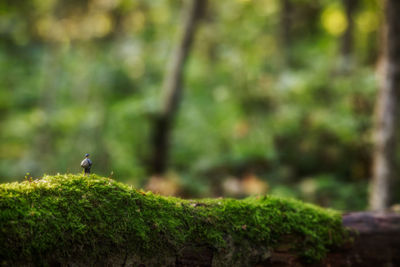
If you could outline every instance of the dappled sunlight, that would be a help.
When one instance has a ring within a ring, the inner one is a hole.
[[[169,175],[165,177],[155,176],[150,177],[150,178],[145,186],[145,189],[153,192],[159,194],[166,196],[175,196],[178,194],[180,187],[179,179],[178,177]]]
[[[357,17],[356,21],[357,25],[361,32],[365,33],[369,33],[375,31],[379,28],[380,24],[380,20],[379,16],[380,15],[375,12],[369,11],[364,11]]]
[[[335,5],[331,5],[333,6],[327,8],[322,14],[321,18],[324,29],[329,33],[333,35],[338,36],[342,34],[346,29],[348,27],[348,23],[344,13],[342,9]]]
[[[50,41],[66,42],[76,40],[86,40],[94,38],[100,38],[106,36],[113,28],[111,17],[107,13],[97,12],[93,12],[83,19],[79,16],[60,19],[48,16],[42,18],[37,22],[36,26],[39,36]]]

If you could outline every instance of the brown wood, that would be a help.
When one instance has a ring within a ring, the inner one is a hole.
[[[367,267],[390,266],[400,266],[400,213],[395,213],[354,212],[343,215],[343,224],[351,230],[351,236],[354,241],[346,243],[344,246],[329,253],[325,259],[318,263],[310,264],[302,262],[297,256],[290,252],[272,251],[271,257],[264,262],[255,266],[261,267],[278,266],[287,267],[291,266],[298,267],[308,266],[323,267]]]
[[[343,217],[343,224],[353,230],[354,243],[348,245],[341,250],[330,254],[325,261],[323,266],[358,266],[362,267],[389,266],[400,266],[400,214],[390,213],[380,213],[358,212],[348,214]]]
[[[351,236],[355,242],[348,242],[344,246],[329,253],[325,259],[321,262],[312,264],[303,262],[298,256],[286,249],[292,247],[283,244],[269,254],[266,260],[254,264],[253,266],[262,267],[278,266],[283,267],[301,267],[306,266],[337,267],[367,267],[390,266],[400,266],[400,214],[396,213],[353,212],[343,215],[343,224],[351,230]],[[211,249],[203,248],[202,253],[193,253],[193,249],[188,249],[186,253],[181,254],[177,259],[176,266],[211,266],[213,256]],[[248,256],[251,257],[260,257],[256,253]],[[202,251],[197,249],[197,252]]]

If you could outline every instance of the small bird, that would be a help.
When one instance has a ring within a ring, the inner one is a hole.
[[[90,170],[92,165],[92,161],[89,159],[89,155],[87,152],[85,155],[85,160],[84,158],[82,162],[81,163],[81,167],[85,169],[84,170],[85,175],[89,175],[90,174]]]

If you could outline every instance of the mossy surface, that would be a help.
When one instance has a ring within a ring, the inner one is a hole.
[[[46,177],[29,182],[0,184],[0,264],[20,262],[42,264],[55,259],[61,262],[80,255],[93,260],[126,252],[136,256],[139,262],[149,262],[157,259],[161,265],[165,259],[177,256],[183,248],[193,245],[210,248],[219,259],[226,262],[242,262],[249,252],[256,248],[264,248],[269,251],[290,245],[287,249],[309,261],[321,260],[330,248],[340,245],[345,240],[346,232],[342,225],[340,214],[334,211],[303,203],[299,201],[268,196],[253,197],[241,200],[223,199],[184,200],[171,197],[164,197],[148,192],[139,191],[131,187],[107,178],[92,175],[88,177],[77,175],[44,176]],[[228,253],[232,246],[240,248],[241,253]],[[228,260],[224,255],[231,255]],[[214,265],[219,265],[215,260]]]

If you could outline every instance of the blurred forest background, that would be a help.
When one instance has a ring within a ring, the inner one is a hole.
[[[188,15],[187,1],[137,0],[72,0],[68,1],[46,0],[2,0],[0,7],[0,182],[23,180],[27,172],[34,177],[50,174],[82,171],[79,165],[85,153],[90,153],[95,173],[163,193],[188,197],[245,196],[250,194],[267,193],[294,197],[343,210],[366,209],[368,202],[368,187],[372,174],[373,140],[373,114],[378,90],[377,67],[379,62],[383,12],[383,3],[377,0],[254,0],[204,1],[203,9],[192,22],[195,27],[185,29],[185,19]],[[184,29],[192,30],[192,43],[186,47],[181,92],[167,138],[169,148],[163,157],[165,166],[154,167],[161,110],[165,103],[166,78],[174,66],[173,60]]]

